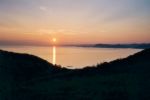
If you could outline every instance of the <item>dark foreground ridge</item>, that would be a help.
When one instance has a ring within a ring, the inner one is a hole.
[[[32,55],[14,53],[0,50],[0,100],[149,100],[150,96],[150,48],[142,51],[123,59],[119,59],[108,63],[106,62],[102,64],[95,66],[87,67],[83,69],[78,69],[72,70],[66,69],[56,65],[55,66],[42,59]]]

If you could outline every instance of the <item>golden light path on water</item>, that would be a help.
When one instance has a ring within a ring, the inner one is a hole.
[[[56,47],[54,45],[52,49],[53,49],[53,54],[52,52],[53,56],[53,62],[52,60],[54,66],[56,63]]]

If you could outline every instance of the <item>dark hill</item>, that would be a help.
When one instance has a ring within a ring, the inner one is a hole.
[[[14,80],[19,81],[25,81],[29,80],[33,78],[36,78],[52,74],[52,73],[56,73],[56,72],[61,69],[57,67],[48,62],[47,61],[33,55],[26,54],[22,54],[16,53],[5,51],[0,50],[0,67],[1,71],[5,72],[5,74],[9,74]]]
[[[32,55],[14,53],[0,50],[0,100],[149,100],[150,96],[150,56],[150,48],[142,51],[123,59],[119,59],[108,63],[106,62],[102,64],[95,66],[87,67],[83,69],[79,69],[73,70],[66,69],[55,66],[40,58],[36,57]]]

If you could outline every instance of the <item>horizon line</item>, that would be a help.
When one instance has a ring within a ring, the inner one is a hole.
[[[10,44],[1,44],[0,42],[0,46],[38,46],[36,47],[41,46],[45,47],[50,46],[93,46],[98,44],[107,45],[139,45],[150,44],[150,42],[146,43],[148,42],[142,42],[140,43],[87,43],[81,44],[83,43],[79,44],[54,44],[56,45],[50,44],[23,44],[25,43],[15,44],[16,43],[12,44],[14,43]]]

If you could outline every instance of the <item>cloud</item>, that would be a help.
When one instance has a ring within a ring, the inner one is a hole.
[[[46,11],[47,11],[47,7],[43,6],[38,7],[41,9],[39,10]]]

